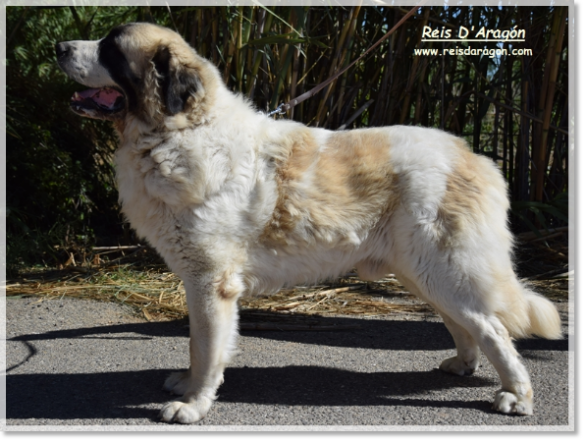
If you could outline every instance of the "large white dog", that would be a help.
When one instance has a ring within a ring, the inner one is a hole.
[[[228,91],[215,67],[200,56],[176,33],[158,26],[143,23],[119,26],[99,41],[68,41],[56,45],[59,66],[74,80],[92,89],[73,95],[70,107],[82,116],[112,120],[121,140],[116,154],[117,178],[123,211],[134,228],[160,252],[172,270],[182,278],[186,289],[190,324],[190,369],[170,376],[164,386],[181,397],[162,406],[161,419],[191,424],[203,418],[211,407],[236,342],[238,325],[237,300],[240,295],[276,289],[284,285],[330,278],[355,266],[363,279],[374,280],[392,271],[410,291],[433,306],[441,315],[457,346],[457,355],[442,362],[440,369],[462,376],[474,373],[482,350],[498,372],[503,386],[496,393],[493,408],[503,413],[532,415],[532,390],[529,377],[510,338],[536,335],[553,339],[561,336],[559,315],[551,302],[523,287],[515,275],[511,258],[512,238],[507,226],[508,201],[505,182],[491,160],[471,153],[463,140],[439,130],[400,126],[336,132],[308,127],[292,121],[276,121],[255,111],[245,100]]]

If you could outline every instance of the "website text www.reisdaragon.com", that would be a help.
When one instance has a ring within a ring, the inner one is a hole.
[[[487,56],[491,58],[506,56],[510,55],[517,56],[532,56],[532,49],[520,48],[516,48],[509,50],[506,48],[484,48],[456,47],[454,48],[446,48],[440,49],[436,48],[428,49],[415,48],[413,52],[415,56],[441,56],[454,55],[483,56]]]

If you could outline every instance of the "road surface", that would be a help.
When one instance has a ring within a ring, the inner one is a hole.
[[[438,317],[400,315],[366,319],[343,317],[311,318],[320,325],[353,326],[358,328],[326,331],[243,331],[239,343],[240,352],[225,372],[225,382],[218,391],[219,398],[205,419],[190,429],[284,429],[303,430],[309,427],[328,429],[395,430],[418,426],[423,429],[467,428],[486,429],[490,426],[510,429],[519,425],[529,429],[571,430],[574,426],[569,411],[569,377],[570,355],[567,338],[557,341],[537,339],[518,341],[517,346],[530,373],[535,394],[535,415],[526,417],[500,415],[489,409],[495,392],[500,386],[495,370],[484,357],[477,373],[469,378],[449,375],[437,370],[441,361],[455,354],[453,341]],[[188,368],[188,330],[184,321],[150,323],[133,316],[128,308],[117,304],[67,298],[50,300],[33,298],[7,299],[7,430],[22,430],[49,426],[54,429],[91,429],[151,427],[156,430],[186,430],[185,425],[160,423],[157,416],[160,405],[174,397],[160,388],[170,372]],[[567,337],[567,303],[558,303]]]

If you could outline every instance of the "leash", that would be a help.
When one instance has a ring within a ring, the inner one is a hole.
[[[277,108],[267,114],[269,116],[284,114],[295,106],[313,96],[325,87],[334,81],[383,42],[393,33],[424,4],[428,0],[422,0],[419,4],[415,6],[382,37],[359,57],[343,69],[325,81],[319,84],[310,90],[295,98],[285,103],[280,104]]]

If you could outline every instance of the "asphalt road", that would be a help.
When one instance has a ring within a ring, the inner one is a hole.
[[[569,430],[574,429],[569,410],[569,360],[568,339],[553,341],[538,339],[518,341],[517,346],[531,375],[535,397],[535,414],[529,417],[507,416],[492,412],[490,405],[499,384],[496,372],[483,356],[481,368],[472,377],[456,377],[437,370],[441,360],[455,354],[452,339],[438,317],[396,316],[372,319],[340,317],[318,318],[319,325],[355,325],[356,329],[323,332],[311,331],[243,331],[239,343],[240,352],[226,371],[217,402],[197,429],[239,428],[248,429],[296,429],[359,426],[363,429],[399,429],[414,426],[431,429],[470,426],[481,431],[489,426]],[[133,317],[128,309],[114,304],[75,299],[45,300],[25,298],[7,300],[7,343],[7,430],[33,429],[48,425],[58,429],[148,426],[156,430],[187,429],[181,425],[160,423],[157,417],[159,406],[173,397],[160,387],[171,372],[187,368],[188,330],[184,321],[151,323]],[[567,303],[559,303],[566,334],[567,330]]]

